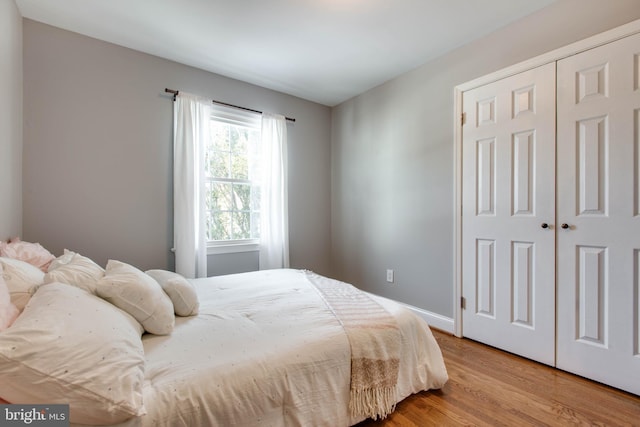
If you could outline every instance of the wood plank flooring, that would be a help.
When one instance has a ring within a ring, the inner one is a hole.
[[[381,421],[370,420],[360,423],[359,427],[480,426],[640,426],[640,397],[495,349],[467,339],[460,339],[434,329],[434,334],[442,350],[450,379],[442,390],[428,391],[411,396],[400,403],[393,414]]]

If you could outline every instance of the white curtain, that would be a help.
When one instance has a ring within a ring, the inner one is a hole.
[[[260,248],[259,261],[260,269],[289,268],[289,262],[287,173],[287,145],[286,124],[284,116],[264,113],[262,117],[262,162],[261,209]]]
[[[206,221],[204,175],[204,149],[210,133],[211,107],[211,101],[181,91],[177,96],[174,105],[174,241],[176,272],[188,278],[206,277],[207,273]]]

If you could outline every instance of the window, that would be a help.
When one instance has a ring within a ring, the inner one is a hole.
[[[207,228],[206,240],[209,246],[248,244],[256,244],[260,236],[260,161],[261,117],[256,114],[241,112],[223,107],[215,107],[210,123],[211,137],[205,147],[205,168]]]

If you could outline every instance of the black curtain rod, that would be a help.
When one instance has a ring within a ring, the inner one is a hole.
[[[213,103],[230,107],[243,110],[252,112],[260,114],[262,114],[262,111],[257,110],[239,106],[219,101],[215,100],[212,100]],[[175,102],[176,96],[180,93],[178,92],[180,91],[171,89],[165,88],[165,93],[170,93],[174,95],[173,99]],[[288,121],[294,122],[297,120],[294,118],[286,117],[284,118]]]

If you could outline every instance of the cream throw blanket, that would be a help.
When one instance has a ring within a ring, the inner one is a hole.
[[[365,293],[346,283],[324,277],[311,272],[306,272],[307,278],[319,291],[325,301],[341,323],[348,337],[351,349],[351,380],[349,409],[353,417],[364,416],[375,420],[384,418],[395,409],[397,397],[396,388],[398,376],[401,338],[399,329],[394,319],[384,308]]]

